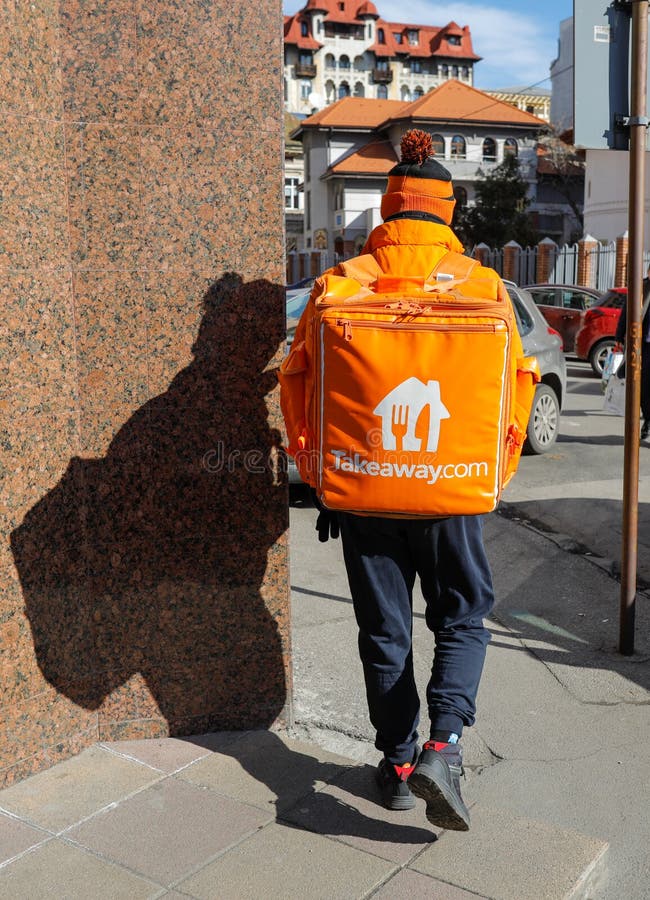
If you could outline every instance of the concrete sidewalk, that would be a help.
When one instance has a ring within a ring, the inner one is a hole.
[[[96,745],[68,761],[0,792],[0,898],[260,898],[406,898],[520,900],[648,898],[650,825],[647,813],[649,665],[647,601],[643,598],[638,613],[639,652],[627,661],[615,654],[618,585],[591,561],[569,553],[529,529],[498,515],[487,519],[486,538],[498,595],[476,726],[463,735],[468,775],[463,792],[473,814],[470,834],[441,833],[427,825],[422,801],[409,813],[391,813],[380,807],[372,776],[377,759],[365,707],[352,613],[338,542],[319,545],[313,535],[314,511],[306,506],[292,509],[292,566],[296,725],[289,734],[256,732]],[[425,685],[432,642],[422,620],[421,598],[416,599],[414,639],[418,684]]]

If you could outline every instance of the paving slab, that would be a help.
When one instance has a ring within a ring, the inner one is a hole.
[[[493,900],[575,900],[591,898],[600,879],[604,878],[607,843],[572,831],[513,815],[510,811],[478,804],[472,808],[471,834],[443,832],[436,843],[422,853],[411,866],[415,870],[443,880],[465,890],[485,895]]]
[[[298,799],[345,773],[350,767],[350,760],[319,748],[313,744],[301,743],[278,732],[252,732],[226,745],[222,752],[215,752],[183,770],[178,777],[193,783],[212,788],[230,797],[265,809],[274,808],[278,814],[295,804]]]
[[[174,777],[169,777],[119,804],[112,809],[102,812],[66,833],[67,837],[92,851],[164,885],[169,886],[229,848],[246,836],[273,819],[273,815]]]
[[[4,809],[29,822],[35,823],[56,833],[78,822],[111,803],[157,780],[161,776],[150,768],[135,761],[121,758],[95,745],[85,750],[77,756],[58,764],[50,769],[30,777],[0,792],[0,810]]]
[[[8,860],[13,858],[34,846],[52,838],[47,832],[37,829],[17,819],[5,814],[0,814],[0,865]]]
[[[53,839],[45,845],[28,853],[0,870],[0,897],[12,900],[88,900],[95,897],[104,900],[152,900],[162,893],[160,886],[58,839]]]
[[[188,740],[176,738],[152,739],[109,742],[102,742],[99,746],[106,750],[124,758],[134,760],[165,774],[175,772],[210,754],[210,749]]]
[[[248,839],[204,869],[178,885],[178,889],[202,900],[220,900],[225,897],[240,900],[257,900],[261,897],[273,900],[350,900],[367,896],[396,869],[392,864],[373,855],[361,852],[334,840],[329,840],[300,829],[281,824],[272,824]]]
[[[378,891],[373,896],[373,900],[487,900],[481,895],[460,889],[451,885],[409,869],[403,869],[393,877]]]
[[[385,809],[381,803],[379,793],[374,781],[374,768],[366,766],[357,766],[335,782],[301,800],[295,807],[284,814],[284,818],[296,825],[336,839],[358,849],[371,853],[400,865],[405,864],[436,838],[436,833],[427,822],[424,813],[424,804],[418,801],[414,810],[396,812]]]

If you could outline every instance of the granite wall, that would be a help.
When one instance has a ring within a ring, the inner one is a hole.
[[[278,468],[279,413],[275,375],[284,339],[281,46],[281,0],[125,0],[4,0],[0,14],[0,535],[0,786],[39,770],[95,741],[278,725],[287,722],[290,678],[286,535],[286,488]]]

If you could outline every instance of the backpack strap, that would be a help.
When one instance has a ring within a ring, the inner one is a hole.
[[[383,271],[372,254],[364,254],[338,264],[345,277],[354,279],[366,287],[375,282],[383,275]]]

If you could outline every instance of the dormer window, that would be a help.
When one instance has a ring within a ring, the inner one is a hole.
[[[339,2],[338,5],[339,10],[341,11],[345,11],[345,3],[343,2]]]
[[[401,33],[394,33],[393,36],[394,39],[396,44],[402,44],[403,36]]]
[[[418,30],[414,29],[410,29],[408,32],[408,41],[409,45],[413,46],[417,46],[419,41],[419,34]]]
[[[308,26],[307,22],[303,21],[301,23],[301,36],[304,37],[308,37],[309,33]]]
[[[385,44],[385,33],[383,28],[379,28],[377,31],[377,40],[379,44]]]
[[[455,46],[461,46],[461,38],[457,35],[447,35],[446,37],[448,44]]]

